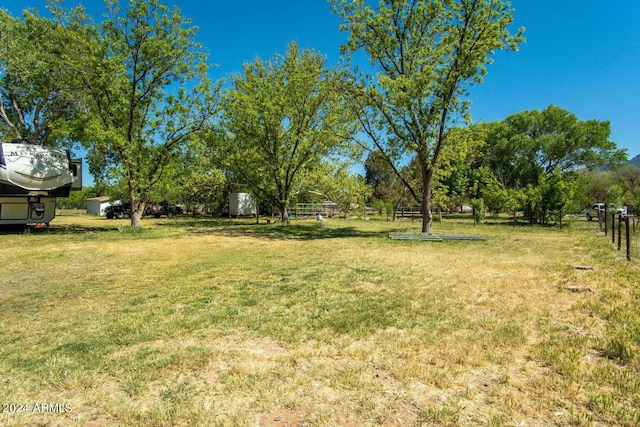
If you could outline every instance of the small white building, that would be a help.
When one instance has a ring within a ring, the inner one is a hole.
[[[100,196],[96,197],[87,199],[86,198],[87,206],[86,210],[87,214],[91,214],[100,216],[104,216],[106,208],[112,204],[109,196]]]
[[[246,193],[231,193],[229,196],[229,212],[230,216],[235,217],[248,216],[252,216],[256,215],[256,204],[254,198],[250,194]]]

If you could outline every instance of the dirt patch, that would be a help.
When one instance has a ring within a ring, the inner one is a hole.
[[[107,417],[102,416],[85,424],[86,427],[102,427],[106,425],[108,425],[109,421]]]
[[[218,338],[208,343],[209,347],[217,351],[224,353],[229,353],[240,352],[266,358],[279,357],[288,354],[288,350],[282,346],[276,341],[267,337],[257,338],[247,338],[240,334]]]
[[[306,417],[306,413],[301,411],[278,411],[259,417],[259,426],[268,427],[296,427],[302,425]]]

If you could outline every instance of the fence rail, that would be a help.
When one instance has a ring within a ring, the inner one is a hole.
[[[329,216],[336,215],[339,211],[338,206],[334,203],[327,202],[325,203],[299,203],[294,205],[293,210],[293,214],[295,218],[302,217],[314,217],[318,215]]]

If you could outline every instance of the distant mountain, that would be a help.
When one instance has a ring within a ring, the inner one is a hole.
[[[637,155],[632,159],[625,164],[622,164],[621,167],[624,167],[630,165],[634,165],[640,167],[640,155]],[[600,167],[595,169],[595,171],[600,172],[608,172],[612,169],[608,166],[602,166]]]

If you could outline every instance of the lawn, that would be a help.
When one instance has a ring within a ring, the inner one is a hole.
[[[4,262],[0,283],[0,373],[1,425],[84,426],[418,426],[520,426],[562,425],[571,426],[634,426],[640,424],[640,265],[637,258],[629,263],[591,223],[576,221],[565,229],[484,224],[474,228],[468,219],[450,219],[434,224],[435,232],[482,235],[483,241],[418,242],[389,240],[390,231],[418,231],[419,223],[356,220],[298,221],[291,225],[255,224],[248,220],[178,219],[146,219],[138,232],[127,227],[128,221],[74,215],[57,217],[49,229],[0,233],[0,253]]]

